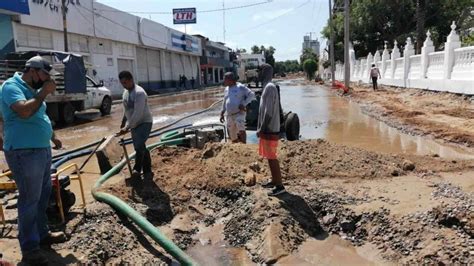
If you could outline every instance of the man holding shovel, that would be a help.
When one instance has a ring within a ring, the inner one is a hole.
[[[124,114],[121,125],[121,129],[118,135],[121,135],[131,131],[133,145],[136,153],[135,162],[132,173],[132,178],[139,178],[143,169],[144,178],[151,178],[153,175],[151,168],[151,159],[150,154],[146,147],[146,142],[151,131],[153,119],[147,103],[147,99],[148,97],[144,89],[135,83],[132,74],[128,71],[122,71],[119,75],[120,82],[124,88],[123,99]]]

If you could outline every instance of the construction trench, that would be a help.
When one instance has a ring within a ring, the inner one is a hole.
[[[247,145],[210,141],[199,149],[182,135],[183,126],[190,124],[212,124],[218,120],[219,103],[204,112],[164,129],[156,131],[157,136],[149,140],[154,176],[152,180],[130,180],[126,162],[119,157],[121,146],[114,147],[112,169],[101,176],[96,158],[92,158],[83,170],[87,207],[74,206],[67,215],[67,224],[55,228],[65,230],[69,238],[67,242],[55,245],[48,253],[53,263],[88,263],[171,264],[176,262],[205,265],[249,265],[261,263],[286,265],[343,264],[412,264],[417,263],[472,264],[474,260],[474,109],[471,99],[456,95],[386,88],[374,94],[366,87],[356,87],[352,97],[343,97],[325,87],[306,84],[302,80],[280,82],[283,108],[296,112],[300,116],[302,141],[281,141],[278,155],[288,193],[278,197],[268,197],[260,184],[269,178],[269,167],[257,154],[256,136],[249,131]],[[165,119],[166,107],[174,108],[172,112],[190,114],[209,106],[221,97],[221,93],[158,100],[162,105],[151,111],[157,115],[154,128],[159,128],[177,118]],[[7,224],[2,227],[0,250],[4,260],[15,263],[20,259],[16,233],[15,193],[3,193],[2,198]],[[98,143],[92,142],[112,133],[101,120],[58,131],[58,136],[77,138],[74,147],[92,143],[83,149],[90,152]],[[209,129],[208,139],[222,140],[218,125]],[[81,203],[77,185],[73,182],[70,186],[76,197],[76,206]],[[86,156],[70,160],[81,166]],[[86,133],[99,126],[105,127],[102,132]],[[418,107],[413,101],[425,103]],[[409,108],[418,108],[417,114]]]

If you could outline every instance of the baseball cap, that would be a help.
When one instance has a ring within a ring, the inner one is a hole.
[[[237,79],[236,75],[232,72],[227,72],[224,74],[224,78],[227,79],[229,79],[233,81],[237,81]]]
[[[58,73],[58,72],[54,70],[50,63],[40,56],[35,56],[31,58],[26,62],[25,67],[41,69],[42,70],[47,74],[50,75],[54,75]]]

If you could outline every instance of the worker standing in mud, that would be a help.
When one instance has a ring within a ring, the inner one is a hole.
[[[373,88],[374,91],[378,89],[378,85],[377,82],[378,78],[381,78],[381,75],[379,70],[374,63],[373,65],[372,63],[372,67],[369,74],[372,80]]]
[[[48,259],[39,247],[67,240],[63,232],[50,233],[49,229],[46,211],[48,206],[52,187],[51,180],[51,141],[55,144],[55,148],[59,148],[63,145],[60,140],[55,137],[50,120],[46,114],[45,98],[56,90],[56,84],[50,77],[53,71],[51,65],[39,55],[28,60],[22,73],[17,73],[11,78],[5,81],[0,89],[1,106],[4,122],[4,131],[3,149],[7,163],[13,175],[19,194],[17,205],[18,209],[18,237],[22,254],[22,262],[31,265],[44,265],[48,263]]]
[[[119,73],[119,78],[120,82],[125,89],[123,95],[123,103],[124,113],[121,125],[121,129],[119,135],[124,134],[131,131],[133,145],[136,153],[135,162],[132,173],[132,178],[140,178],[142,170],[144,178],[152,178],[151,159],[150,154],[145,145],[151,131],[153,119],[147,103],[148,96],[143,88],[135,83],[132,74],[128,71],[123,71]]]
[[[259,155],[268,160],[271,173],[271,181],[261,186],[273,189],[267,194],[270,196],[276,196],[286,192],[282,182],[281,171],[277,157],[277,151],[280,129],[280,111],[278,89],[272,82],[273,73],[273,69],[271,65],[265,63],[260,68],[259,75],[259,79],[262,80],[263,90],[260,102],[257,129],[257,135],[259,138]]]
[[[237,82],[236,76],[231,71],[224,74],[224,85],[228,87],[225,88],[222,110],[220,116],[221,123],[227,122],[227,130],[230,138],[233,143],[240,142],[246,144],[246,139],[245,125],[246,121],[246,107],[255,97],[255,93],[242,84]],[[223,117],[227,114],[226,118]]]

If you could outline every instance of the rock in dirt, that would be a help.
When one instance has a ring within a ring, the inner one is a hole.
[[[328,225],[334,223],[336,220],[336,216],[333,214],[329,214],[325,216],[324,216],[322,220],[322,221],[324,225]]]
[[[249,167],[250,169],[257,173],[259,173],[261,169],[260,164],[259,166],[258,162],[256,162],[252,163]]]
[[[254,173],[247,173],[244,179],[244,181],[245,185],[250,187],[255,185],[256,183],[256,177]]]
[[[259,249],[261,253],[259,255],[260,258],[263,258],[264,264],[269,265],[274,264],[281,258],[288,255],[288,252],[286,251],[282,241],[280,241],[279,236],[281,231],[284,230],[280,224],[272,224],[266,228],[263,234],[264,235],[262,245]]]
[[[412,162],[408,160],[405,160],[403,163],[402,169],[405,171],[411,171],[415,170],[415,164]]]

